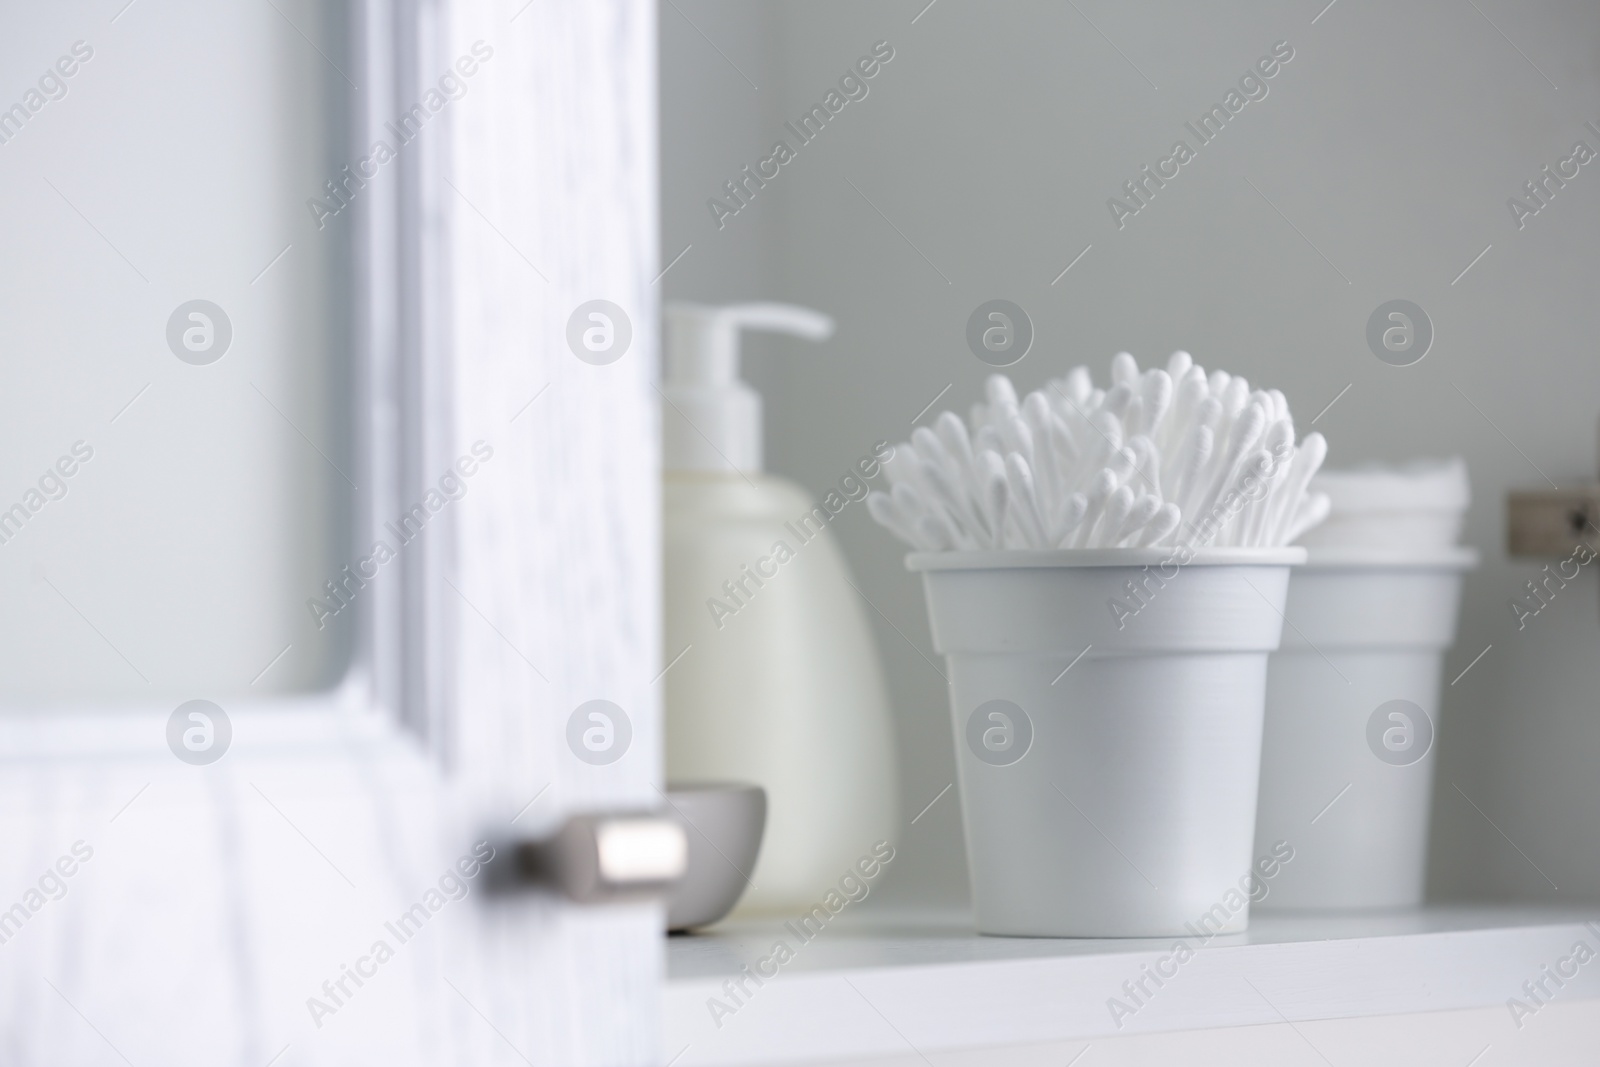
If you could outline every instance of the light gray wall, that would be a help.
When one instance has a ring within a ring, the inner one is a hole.
[[[1011,371],[1020,389],[1086,361],[1100,377],[1117,349],[1160,360],[1175,348],[1286,392],[1303,428],[1347,384],[1351,388],[1316,425],[1330,439],[1330,466],[1460,453],[1471,468],[1475,497],[1465,534],[1485,560],[1467,584],[1459,642],[1446,661],[1447,682],[1488,644],[1493,649],[1444,696],[1431,879],[1435,895],[1569,900],[1600,895],[1595,762],[1600,753],[1600,629],[1595,578],[1585,573],[1521,633],[1506,602],[1539,565],[1504,555],[1506,489],[1593,479],[1600,366],[1593,353],[1600,308],[1593,296],[1600,234],[1600,163],[1589,165],[1519,232],[1505,201],[1580,138],[1597,150],[1600,8],[1570,0],[1530,9],[1495,0],[1378,5],[1360,0],[1282,4],[985,3],[926,2],[741,4],[677,0],[663,8],[663,256],[695,247],[665,279],[666,294],[709,300],[761,295],[822,307],[840,318],[836,339],[821,348],[776,344],[750,359],[769,406],[768,465],[819,491],[873,439],[906,437],[914,415],[948,383],[944,405],[966,408],[987,371],[964,346],[964,320],[980,301],[1001,296],[1022,304],[1038,329],[1033,352]],[[941,679],[893,628],[877,626],[900,722],[906,811],[916,812],[954,777]],[[704,202],[743,164],[765,157],[783,122],[814,102],[879,38],[897,51],[871,87],[719,233]],[[1184,131],[1280,39],[1296,51],[1269,88],[1119,231],[1105,202]],[[919,587],[900,565],[901,550],[862,513],[848,512],[838,532],[866,592],[923,653],[931,654]],[[964,896],[958,810],[948,796],[909,832],[896,892],[931,902]],[[1408,369],[1380,364],[1364,343],[1365,321],[1378,304],[1400,296],[1420,303],[1437,328],[1431,353]],[[761,89],[754,92],[704,38],[709,36]],[[1051,282],[1088,244],[1093,248],[1058,283]]]
[[[328,147],[346,84],[318,50],[337,56],[336,7],[306,2],[246,5],[109,0],[91,5],[13,5],[0,38],[0,108],[10,108],[79,40],[94,53],[65,83],[66,96],[42,105],[0,151],[0,365],[0,510],[24,501],[45,471],[81,439],[94,455],[68,482],[67,496],[44,505],[0,551],[0,697],[9,706],[61,701],[221,698],[304,689],[333,681],[346,656],[338,629],[317,632],[304,602],[345,562],[337,548],[350,488],[329,462],[344,465],[345,414],[334,312],[340,305],[337,224],[319,233],[305,205],[331,175]],[[206,367],[182,363],[167,346],[166,322],[178,305],[197,297],[219,304],[232,322],[233,342],[221,360]]]

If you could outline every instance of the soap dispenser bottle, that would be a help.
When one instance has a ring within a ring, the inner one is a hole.
[[[832,515],[794,483],[762,473],[762,398],[738,378],[740,329],[783,331],[820,342],[832,335],[832,319],[807,309],[768,302],[717,307],[672,302],[665,306],[664,465],[664,664],[667,771],[669,782],[750,781],[766,789],[768,820],[758,861],[735,914],[765,915],[806,912],[881,841],[895,842],[898,792],[888,698],[865,608],[831,529]],[[851,462],[849,487],[864,483],[884,457],[863,442],[864,463]]]

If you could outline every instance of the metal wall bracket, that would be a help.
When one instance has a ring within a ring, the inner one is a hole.
[[[1570,555],[1578,544],[1586,544],[1592,548],[1600,547],[1600,484],[1589,484],[1567,489],[1511,490],[1507,499],[1507,552],[1513,556],[1534,556],[1553,557]]]

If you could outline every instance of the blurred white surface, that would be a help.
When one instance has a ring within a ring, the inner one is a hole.
[[[975,936],[966,914],[939,912],[887,916],[845,912],[806,942],[779,922],[736,922],[669,942],[666,1047],[686,1049],[683,1065],[882,1063],[1067,1064],[1091,1045],[1083,1064],[1224,1063],[1223,1054],[1245,1055],[1230,1062],[1308,1063],[1466,1063],[1492,1045],[1482,1064],[1581,1063],[1600,1017],[1592,911],[1503,908],[1443,909],[1361,916],[1256,917],[1245,935],[1185,938],[1192,955],[1178,962],[1174,939],[1036,939]],[[1590,961],[1535,1007],[1520,986],[1571,955],[1578,940],[1590,945]],[[789,943],[794,955],[758,986],[739,969],[759,967],[780,940]],[[1513,1018],[1509,996],[1534,1009]]]

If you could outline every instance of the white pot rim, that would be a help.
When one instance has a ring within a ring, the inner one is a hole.
[[[1462,571],[1476,568],[1481,558],[1476,549],[1462,546],[1399,548],[1327,547],[1311,546],[1304,569],[1310,571],[1402,568],[1455,570]]]
[[[1006,549],[1002,550],[923,552],[908,554],[905,558],[906,569],[916,571],[977,570],[1043,568],[1094,568],[1155,566],[1175,562],[1181,546],[1157,546],[1141,548],[1090,548],[1035,550]],[[1180,566],[1237,566],[1241,565],[1288,566],[1305,564],[1309,550],[1298,545],[1272,548],[1220,547],[1188,549],[1191,558]]]

